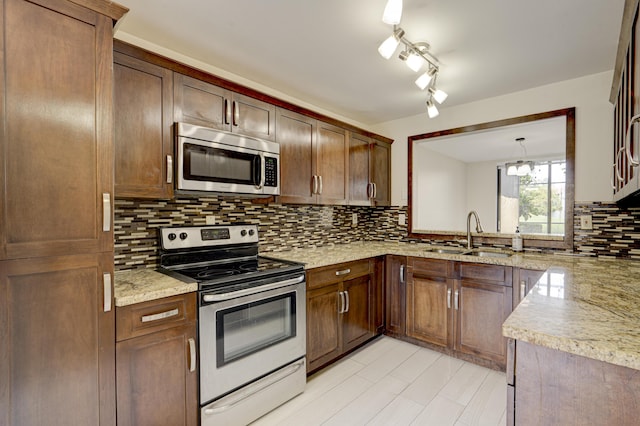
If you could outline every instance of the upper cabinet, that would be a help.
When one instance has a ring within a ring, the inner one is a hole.
[[[48,2],[34,2],[7,0],[4,2],[0,64],[0,116],[0,214],[0,259],[28,258],[66,254],[95,253],[109,251],[113,248],[112,217],[113,165],[112,137],[113,133],[111,56],[112,19],[71,2],[59,0]]]
[[[175,121],[189,123],[241,134],[271,141],[275,140],[275,106],[269,103],[184,75],[176,73],[174,89],[175,103],[174,110]]]
[[[350,132],[349,151],[349,205],[378,206],[390,206],[390,162],[391,146],[387,143],[381,142],[358,133]]]
[[[327,204],[346,204],[347,200],[348,152],[348,142],[346,130],[285,109],[277,108],[277,141],[280,145],[281,177],[281,192],[280,201],[284,203]]]
[[[173,113],[173,73],[167,69],[115,51],[114,56],[114,86],[115,144],[115,196],[161,199],[169,199],[173,197],[173,142],[172,135]]]
[[[640,66],[638,58],[640,57],[640,26],[638,22],[638,0],[627,0],[625,6],[611,91],[610,100],[614,105],[613,161],[611,176],[611,183],[615,201],[635,205],[639,204],[640,176],[638,168],[640,150],[639,146],[640,132],[634,124],[640,121],[640,98],[638,90],[640,86]]]

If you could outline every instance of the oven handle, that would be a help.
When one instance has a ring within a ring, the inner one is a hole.
[[[228,397],[222,399],[215,402],[204,409],[204,415],[212,415],[226,411],[246,399],[281,380],[295,373],[305,365],[305,358],[303,358],[298,361],[281,370],[274,373],[248,386],[237,394],[233,394]]]
[[[247,295],[256,293],[255,287],[222,294],[208,294],[203,296],[203,302],[218,302],[232,299]],[[299,277],[291,279],[280,281],[274,283],[263,285],[259,287],[260,292],[276,289],[300,283],[304,281],[305,277],[304,275],[300,275]]]

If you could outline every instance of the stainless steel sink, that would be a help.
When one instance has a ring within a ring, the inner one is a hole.
[[[467,254],[468,250],[467,249],[459,248],[455,248],[451,247],[453,248],[429,248],[425,249],[425,251],[434,253],[447,254]]]
[[[477,250],[472,250],[472,251],[461,254],[467,255],[483,257],[504,258],[512,257],[512,253],[502,252],[487,251]]]

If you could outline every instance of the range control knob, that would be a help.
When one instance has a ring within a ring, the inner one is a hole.
[[[174,233],[169,233],[168,235],[168,239],[171,241],[175,240],[176,238],[176,234]]]
[[[246,236],[247,235],[247,231],[243,229],[240,233],[242,237]]]
[[[252,229],[249,230],[249,235],[252,236],[255,234],[255,231]]]
[[[187,239],[187,235],[188,236],[186,232],[181,232],[179,236],[181,240],[183,240]]]

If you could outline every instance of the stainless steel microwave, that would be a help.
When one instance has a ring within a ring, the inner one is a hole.
[[[236,194],[260,196],[279,195],[280,166],[279,159],[279,147],[277,143],[209,128],[183,123],[176,123],[177,146],[176,151],[177,191],[209,192],[220,194]]]

